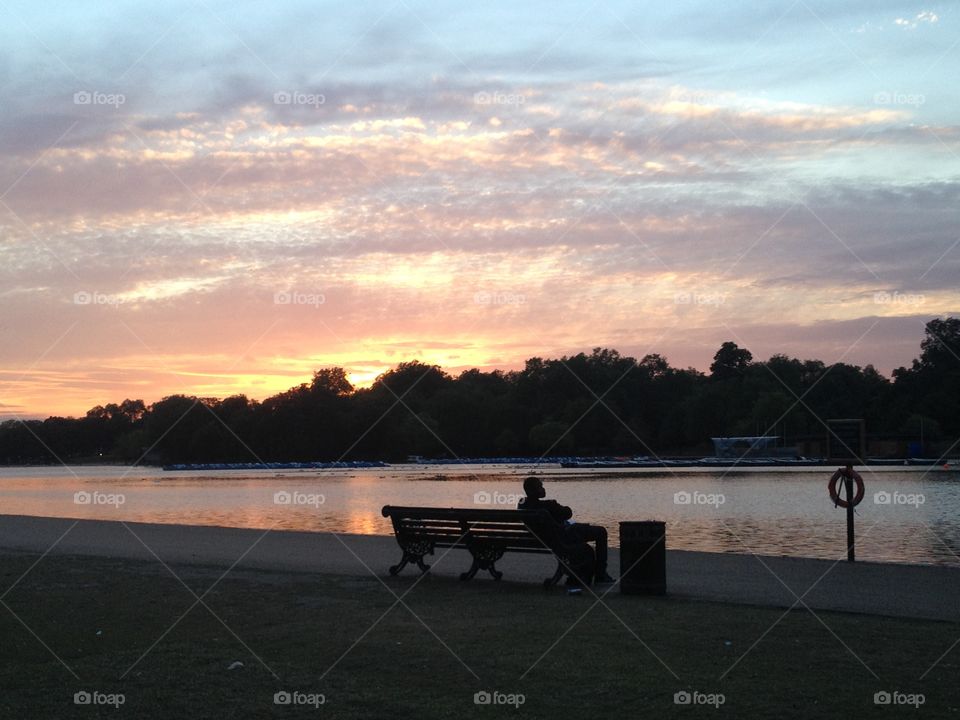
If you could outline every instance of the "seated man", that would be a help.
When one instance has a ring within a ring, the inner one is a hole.
[[[534,476],[525,478],[523,485],[526,496],[518,504],[519,510],[546,510],[562,528],[563,536],[568,540],[575,543],[594,542],[596,546],[595,557],[591,575],[597,583],[609,583],[614,582],[607,572],[607,533],[605,527],[573,522],[571,508],[561,505],[555,500],[546,500],[544,487],[540,479]]]

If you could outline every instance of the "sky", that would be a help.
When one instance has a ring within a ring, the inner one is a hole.
[[[0,0],[0,418],[80,415],[95,405],[138,397],[150,403],[172,393],[262,398],[307,381],[318,367],[342,366],[360,387],[399,362],[415,359],[448,369],[519,369],[529,357],[558,357],[607,346],[638,358],[656,351],[675,366],[707,369],[720,343],[731,339],[763,360],[775,353],[876,367],[885,374],[917,357],[927,320],[960,312],[960,5],[869,0],[744,3],[498,2],[283,2],[46,3]]]

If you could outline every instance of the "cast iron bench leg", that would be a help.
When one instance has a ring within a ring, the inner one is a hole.
[[[486,569],[495,580],[500,580],[504,576],[502,572],[497,570],[493,561],[486,562],[478,559],[475,557],[469,570],[460,574],[460,580],[465,581],[472,579],[480,569]]]
[[[405,552],[404,555],[400,563],[393,565],[389,568],[389,575],[393,576],[397,575],[407,564],[409,560]]]
[[[460,581],[466,581],[472,579],[480,568],[480,564],[478,559],[476,555],[473,555],[472,564],[469,570],[460,574]]]
[[[477,570],[486,570],[492,575],[494,580],[498,580],[503,577],[503,573],[497,570],[497,560],[503,557],[503,550],[496,547],[484,547],[467,547],[473,557],[473,563],[466,572],[460,574],[460,580],[468,580],[477,574]]]
[[[473,558],[471,568],[460,576],[460,580],[469,580],[473,578],[479,569],[484,569],[488,571],[495,580],[501,580],[503,573],[497,570],[494,563],[503,556],[504,551],[495,547],[484,547],[479,549],[471,547],[469,549]]]
[[[422,573],[426,573],[430,568],[430,566],[425,564],[423,559],[424,555],[405,550],[401,562],[389,568],[389,572],[391,576],[397,575],[408,563],[413,562],[419,567]]]
[[[549,588],[558,583],[562,577],[566,570],[566,569],[561,558],[557,558],[557,567],[553,575],[543,581],[544,588]]]

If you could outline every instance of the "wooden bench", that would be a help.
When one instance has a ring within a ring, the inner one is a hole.
[[[396,575],[409,563],[414,562],[424,574],[431,568],[422,561],[425,555],[434,554],[435,548],[464,548],[472,555],[472,566],[460,575],[460,580],[470,580],[481,569],[489,571],[495,580],[501,580],[502,574],[494,565],[506,552],[554,555],[557,559],[557,567],[553,575],[544,581],[545,588],[556,584],[564,574],[569,574],[567,549],[560,538],[560,529],[549,513],[543,510],[532,511],[389,506],[382,507],[382,516],[391,518],[396,538],[403,553],[400,563],[389,568],[390,575]]]

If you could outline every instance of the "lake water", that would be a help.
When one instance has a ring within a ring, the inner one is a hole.
[[[831,558],[845,557],[845,510],[832,506],[825,488],[831,471],[824,468],[669,470],[562,469],[557,466],[482,465],[478,466],[399,466],[358,470],[166,472],[153,468],[92,467],[56,468],[0,468],[0,514],[61,517],[391,535],[390,523],[379,514],[383,504],[449,507],[514,507],[525,475],[541,475],[550,496],[573,508],[576,520],[606,525],[616,546],[619,521],[656,519],[667,522],[667,548],[708,551]],[[960,565],[960,472],[940,469],[860,468],[868,490],[857,510],[857,558],[862,560]]]

